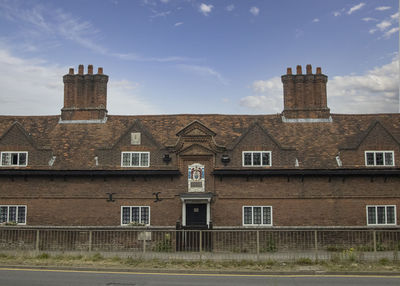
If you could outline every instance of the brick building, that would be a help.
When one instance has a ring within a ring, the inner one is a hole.
[[[304,75],[299,65],[294,75],[289,67],[282,79],[284,90],[284,109],[282,114],[264,115],[187,115],[119,116],[107,114],[107,76],[100,67],[95,75],[90,65],[85,75],[83,66],[79,66],[77,75],[72,68],[64,78],[64,105],[59,116],[0,116],[0,223],[17,222],[22,225],[99,226],[143,225],[173,227],[177,224],[187,228],[204,227],[272,227],[303,226],[396,227],[399,219],[397,208],[400,202],[400,114],[371,114],[365,115],[331,114],[327,104],[326,77],[318,67],[314,75],[309,64]]]

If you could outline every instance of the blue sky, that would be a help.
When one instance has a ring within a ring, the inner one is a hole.
[[[323,0],[284,0],[280,1],[246,0],[239,1],[153,0],[11,1],[0,0],[0,114],[36,115],[59,114],[63,103],[62,75],[66,74],[69,67],[77,68],[79,64],[101,66],[110,77],[108,92],[108,114],[165,114],[188,113],[267,114],[282,112],[283,107],[281,76],[288,67],[310,64],[315,68],[320,65],[324,74],[328,75],[328,104],[333,113],[366,113],[399,112],[399,2],[395,0]]]

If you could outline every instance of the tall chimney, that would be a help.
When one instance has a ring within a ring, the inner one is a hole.
[[[300,65],[296,67],[297,74],[293,75],[290,68],[287,69],[287,74],[281,77],[283,85],[284,101],[284,109],[282,113],[285,119],[294,120],[300,119],[299,122],[304,121],[317,121],[321,119],[325,120],[330,118],[330,110],[327,106],[327,95],[326,91],[327,75],[322,74],[320,66],[316,70],[316,74],[313,74],[311,65],[306,65],[306,74],[302,74],[302,69]]]
[[[107,88],[108,76],[103,74],[103,69],[99,68],[97,74],[93,74],[93,65],[88,65],[88,73],[84,75],[84,69],[83,65],[79,65],[77,74],[74,74],[74,69],[70,67],[69,73],[63,76],[64,86],[64,106],[61,111],[61,122],[72,123],[76,122],[77,123],[83,122],[92,123],[105,122],[107,114]]]

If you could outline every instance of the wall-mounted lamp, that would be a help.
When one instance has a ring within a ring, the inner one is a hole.
[[[170,164],[168,163],[173,159],[168,155],[170,154],[164,154],[163,159],[163,160],[166,164]]]
[[[221,160],[221,162],[225,165],[226,165],[230,162],[230,158],[229,155],[222,155]]]

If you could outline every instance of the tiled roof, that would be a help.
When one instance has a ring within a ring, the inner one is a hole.
[[[75,169],[81,169],[102,168],[95,165],[96,150],[110,148],[133,126],[139,124],[148,131],[161,148],[175,144],[178,138],[177,134],[194,121],[198,121],[216,134],[214,138],[217,145],[226,147],[228,152],[232,148],[242,135],[246,134],[251,126],[257,124],[280,146],[297,150],[301,163],[301,168],[338,168],[334,159],[341,149],[353,148],[359,144],[367,134],[369,129],[377,122],[386,129],[396,141],[400,143],[400,114],[377,114],[357,115],[331,114],[333,121],[329,123],[283,123],[280,114],[272,115],[230,115],[208,114],[183,114],[179,115],[163,115],[117,116],[109,115],[105,124],[59,124],[59,116],[0,116],[0,136],[4,135],[14,123],[18,122],[39,148],[52,150],[57,162],[53,167],[48,166],[42,168]]]

